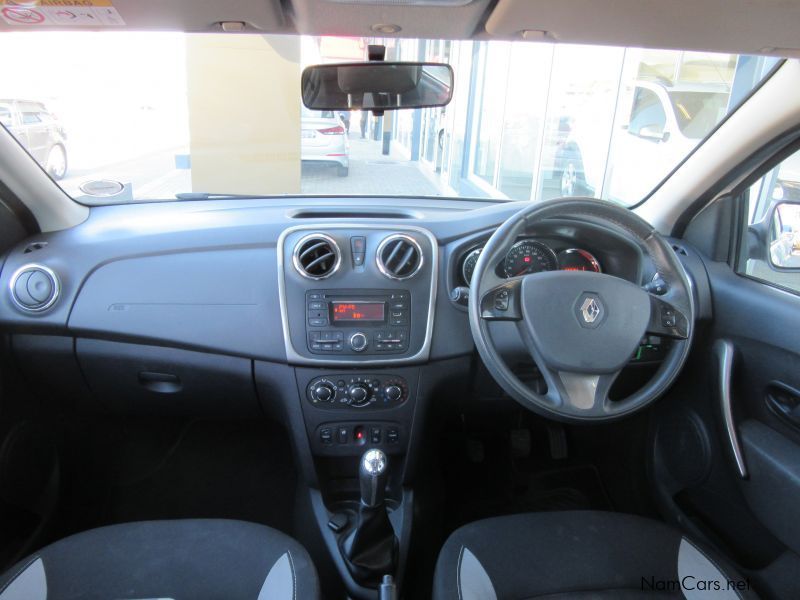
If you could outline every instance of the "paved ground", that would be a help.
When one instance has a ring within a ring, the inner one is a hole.
[[[410,161],[401,154],[395,144],[392,152],[389,156],[382,155],[382,142],[360,139],[356,133],[356,138],[351,140],[349,176],[339,177],[335,166],[315,164],[303,164],[301,179],[301,193],[313,195],[440,195],[448,193],[420,163]],[[175,169],[175,155],[185,150],[175,148],[109,165],[95,170],[71,170],[61,184],[72,195],[77,197],[83,195],[78,186],[90,179],[110,179],[122,182],[131,187],[136,198],[173,199],[176,193],[191,191],[191,172],[187,169]]]
[[[338,178],[335,166],[304,164],[302,169],[301,188],[303,194],[324,195],[337,195],[342,194],[365,195],[373,194],[388,195],[441,195],[446,193],[433,177],[428,175],[419,163],[410,161],[397,152],[396,144],[389,156],[382,155],[382,142],[370,140],[362,140],[357,133],[350,141],[350,161],[349,176]]]

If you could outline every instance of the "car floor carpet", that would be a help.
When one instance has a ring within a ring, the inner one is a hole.
[[[288,439],[281,427],[266,421],[128,421],[80,427],[74,434],[82,437],[69,451],[71,472],[62,508],[64,516],[62,529],[57,537],[103,525],[140,520],[189,518],[231,518],[261,523],[289,533],[292,524],[296,477]]]

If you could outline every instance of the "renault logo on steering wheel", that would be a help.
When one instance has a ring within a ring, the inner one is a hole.
[[[603,303],[598,294],[590,292],[584,292],[579,297],[575,305],[576,309],[576,316],[580,325],[586,328],[596,328],[601,324],[605,316],[605,308]]]
[[[594,323],[596,319],[600,316],[601,308],[596,299],[592,298],[586,298],[581,306],[581,310],[583,319],[587,324]]]

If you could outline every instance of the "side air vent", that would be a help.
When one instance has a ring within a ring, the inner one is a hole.
[[[421,248],[417,241],[410,236],[399,234],[394,234],[384,239],[378,247],[376,260],[379,270],[386,276],[392,279],[399,280],[407,279],[415,275],[423,265],[423,257]]]
[[[60,282],[54,271],[42,265],[36,264],[28,264],[17,270],[12,276],[10,284],[10,291],[13,302],[20,309],[27,312],[43,312],[54,305],[60,294]]]
[[[341,261],[341,254],[337,243],[329,236],[319,233],[314,233],[302,238],[295,247],[293,257],[293,262],[296,270],[305,277],[316,280],[327,278],[334,274],[339,268]]]

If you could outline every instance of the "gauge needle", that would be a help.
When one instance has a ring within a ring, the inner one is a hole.
[[[520,272],[515,275],[518,276],[525,274],[528,270],[528,268],[526,265]]]

